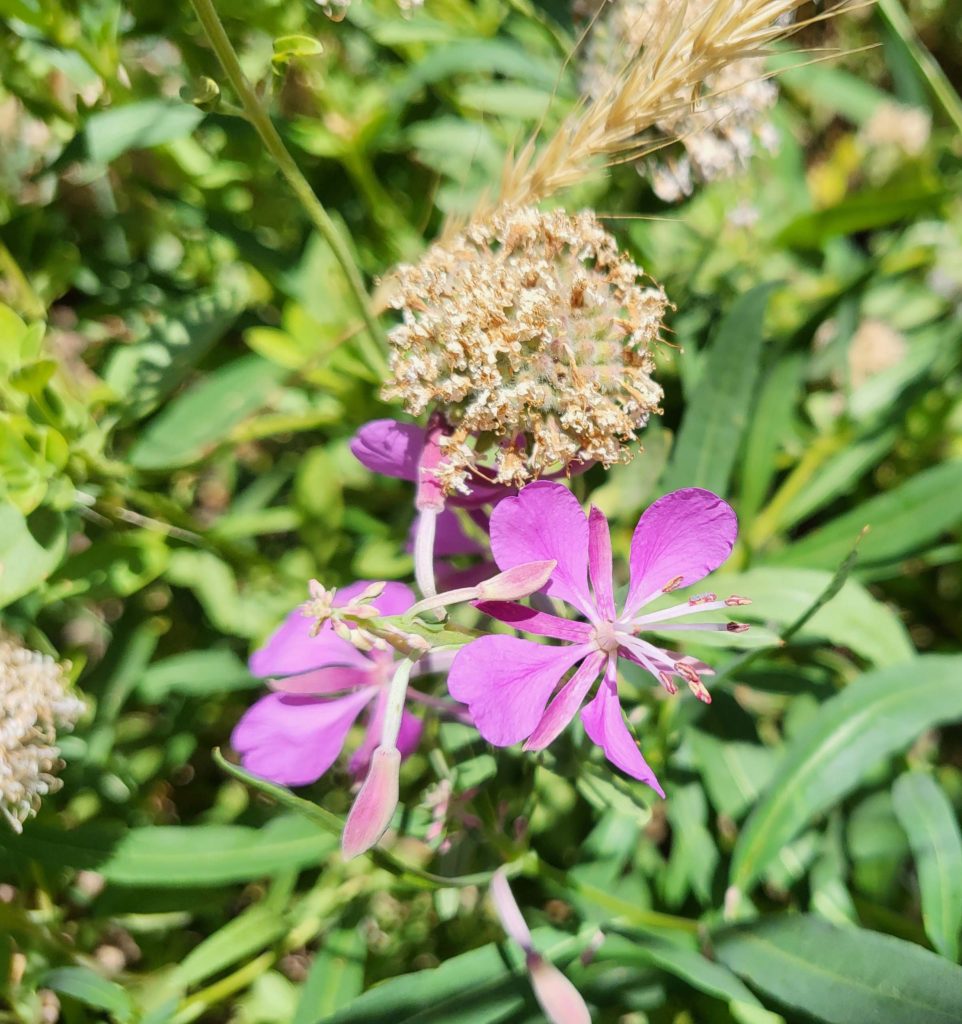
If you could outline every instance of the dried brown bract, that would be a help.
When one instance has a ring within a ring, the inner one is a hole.
[[[43,796],[56,790],[60,784],[55,775],[60,766],[59,751],[56,745],[57,730],[70,729],[84,710],[83,703],[67,691],[64,670],[55,660],[25,647],[12,637],[0,633],[0,812],[18,833],[24,821],[38,810]]]
[[[473,470],[504,484],[519,485],[571,463],[597,461],[607,466],[630,459],[629,443],[659,405],[662,391],[652,378],[651,344],[658,338],[668,301],[660,287],[642,283],[643,271],[619,252],[615,241],[592,213],[542,212],[531,207],[502,210],[431,247],[417,265],[399,267],[392,304],[402,312],[403,322],[390,332],[392,377],[385,389],[386,398],[399,399],[413,416],[437,407],[453,430],[442,443],[445,457],[437,472],[446,491],[465,490],[468,473]]]

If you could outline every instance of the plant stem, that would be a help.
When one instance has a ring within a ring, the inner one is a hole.
[[[383,336],[381,329],[371,310],[370,300],[359,271],[335,224],[290,154],[251,84],[242,70],[238,57],[211,0],[190,0],[207,37],[244,109],[247,119],[255,130],[312,223],[330,247],[343,271],[370,334],[370,339],[364,338],[365,355],[379,376],[386,376],[387,368],[381,343]]]

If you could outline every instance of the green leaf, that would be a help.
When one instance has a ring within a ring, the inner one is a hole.
[[[889,562],[919,551],[962,520],[962,459],[937,465],[917,474],[893,490],[876,496],[771,556],[768,560],[771,564],[804,566],[808,568],[831,568],[838,564],[849,552],[855,539],[866,525],[869,529],[858,550],[861,564]]]
[[[49,971],[40,979],[40,985],[61,995],[72,998],[94,1009],[105,1010],[116,1020],[121,1022],[131,1021],[134,1013],[134,1004],[129,994],[118,984],[102,977],[89,968],[80,966],[60,967]]]
[[[108,164],[122,154],[133,149],[144,149],[170,142],[191,134],[204,117],[204,112],[193,106],[179,101],[160,99],[151,99],[128,104],[93,114],[85,121],[84,134],[89,158],[96,163]]]
[[[834,206],[803,215],[790,222],[774,239],[776,245],[804,249],[818,249],[832,238],[886,226],[928,214],[936,214],[947,198],[948,194],[922,181],[910,181],[866,189],[848,197]]]
[[[775,780],[749,818],[732,853],[731,884],[736,890],[747,891],[781,850],[806,825],[857,787],[863,778],[882,761],[904,749],[925,730],[962,717],[962,656],[929,655],[864,675],[826,703],[788,745],[776,769]]]
[[[364,985],[364,968],[367,952],[367,944],[362,931],[358,928],[337,930],[327,936],[314,959],[304,985],[292,1024],[312,1024],[347,1006],[362,992]]]
[[[248,293],[247,285],[238,275],[228,275],[219,286],[163,307],[158,318],[149,324],[143,337],[130,344],[118,347],[112,353],[104,373],[105,381],[123,399],[122,422],[131,423],[148,415],[180,384],[187,374],[225,334],[246,304]]]
[[[824,638],[837,645],[849,648],[862,657],[880,666],[895,664],[909,660],[914,652],[908,633],[896,614],[885,604],[875,599],[866,588],[854,580],[847,580],[836,595],[832,597],[809,618],[797,633],[804,638]],[[804,569],[779,569],[762,566],[739,574],[722,573],[710,578],[710,585],[720,593],[736,593],[750,598],[754,604],[738,609],[740,618],[789,628],[806,614],[832,583],[833,573],[824,570]]]
[[[345,1009],[323,1019],[323,1024],[411,1024],[498,1024],[524,1008],[531,999],[520,956],[515,949],[489,944],[446,961],[438,967],[400,976],[380,984],[366,992]],[[576,948],[576,940],[540,930],[533,933],[536,946],[547,959],[571,956]]]
[[[639,963],[656,967],[674,976],[694,989],[727,1003],[737,1019],[745,1019],[738,1012],[747,1006],[757,1011],[752,1021],[767,1020],[774,1024],[782,1019],[764,1010],[755,995],[728,969],[704,956],[695,949],[674,942],[670,943],[647,935],[631,939],[617,935],[607,937],[597,955],[597,960],[623,963]]]
[[[769,297],[774,286],[769,284],[757,287],[739,298],[722,321],[706,355],[706,364],[685,414],[662,487],[666,491],[681,487],[703,487],[726,496],[730,477],[745,429],[761,356],[763,322]]]
[[[161,703],[172,694],[180,694],[190,696],[207,696],[260,686],[262,682],[252,676],[243,662],[227,648],[215,648],[210,650],[184,652],[153,663],[141,676],[137,685],[140,696],[146,702]]]
[[[0,506],[0,607],[4,607],[32,590],[49,577],[60,563],[66,551],[67,535],[65,517],[43,507],[26,517],[12,505],[4,504]]]
[[[695,729],[689,729],[687,734],[695,761],[710,799],[717,811],[737,821],[768,785],[773,773],[777,753],[769,748],[746,742],[720,740],[708,733]]]
[[[284,376],[283,369],[253,355],[234,360],[210,374],[164,408],[149,424],[129,453],[129,462],[137,469],[156,470],[186,466],[200,459],[224,439],[232,428],[266,404]]]
[[[921,895],[922,914],[926,932],[934,947],[947,958],[957,961],[959,953],[959,934],[962,927],[962,836],[952,804],[932,775],[920,772],[909,772],[897,779],[893,789],[894,810],[908,837],[915,861]]]
[[[300,869],[322,863],[334,850],[338,841],[301,816],[288,815],[276,818],[262,828],[228,825],[166,826],[136,828],[120,833],[93,826],[64,831],[31,824],[19,838],[0,831],[0,864],[7,855],[17,862],[36,860],[59,870],[65,867],[96,870],[111,884],[162,888],[228,885],[264,878],[278,871]]]
[[[720,934],[714,943],[717,958],[763,993],[809,1016],[835,1024],[956,1024],[962,1017],[962,968],[924,949],[894,937],[852,927],[838,928],[818,918],[807,916],[778,916]]]

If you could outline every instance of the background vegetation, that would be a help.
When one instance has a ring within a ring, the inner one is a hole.
[[[880,3],[806,32],[772,62],[781,67],[780,150],[677,208],[660,205],[633,166],[618,166],[563,197],[569,210],[590,205],[675,302],[672,342],[658,354],[666,408],[634,463],[578,481],[611,518],[622,555],[639,511],[667,488],[700,484],[729,497],[741,517],[741,542],[714,587],[751,595],[756,649],[711,651],[721,673],[709,709],[690,699],[641,703],[632,719],[670,798],[655,802],[593,760],[574,733],[540,761],[516,750],[493,751],[456,724],[430,725],[430,742],[405,766],[399,857],[459,883],[435,882],[379,860],[341,863],[336,835],[229,774],[211,756],[260,689],[244,667],[248,653],[304,595],[305,582],[408,577],[409,485],[370,476],[346,448],[354,429],[372,417],[396,414],[377,399],[382,371],[336,263],[242,116],[188,4],[0,0],[0,599],[4,627],[35,648],[67,658],[89,713],[62,743],[64,786],[20,836],[0,828],[0,1020],[21,1021],[421,1022],[487,1024],[541,1019],[474,874],[526,857],[516,889],[541,949],[564,966],[603,1022],[797,1021],[951,1023],[962,1019],[962,837],[962,617],[959,525],[962,511],[962,107],[957,92],[962,15],[958,0]],[[580,30],[562,2],[434,0],[407,18],[388,0],[358,0],[336,25],[313,3],[224,0],[217,7],[283,137],[370,279],[417,255],[448,213],[468,211],[497,179],[506,155],[543,117],[547,133],[580,94],[572,48]],[[445,779],[481,827],[450,822],[450,848],[431,850],[426,792]],[[346,773],[300,794],[341,816],[351,801]],[[920,138],[878,127],[892,101],[912,108]]]

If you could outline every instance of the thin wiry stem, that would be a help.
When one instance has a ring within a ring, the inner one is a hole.
[[[270,117],[243,71],[236,53],[211,0],[190,0],[207,37],[244,109],[247,119],[255,130],[312,223],[330,247],[346,278],[371,337],[362,336],[364,353],[373,370],[383,377],[388,373],[383,348],[383,332],[372,311],[372,304],[359,271],[348,248],[329,215],[285,146]]]

